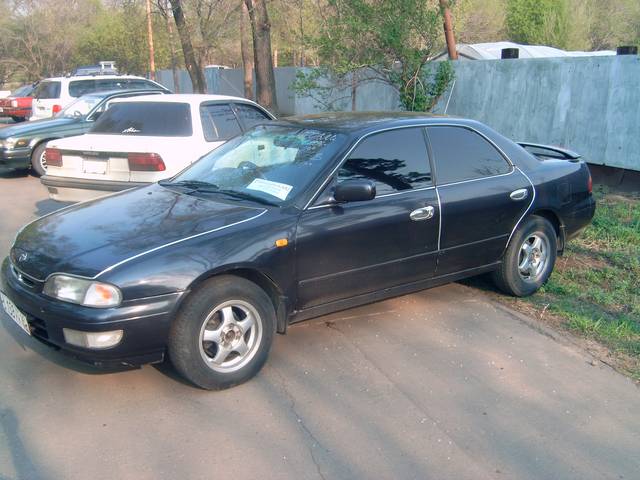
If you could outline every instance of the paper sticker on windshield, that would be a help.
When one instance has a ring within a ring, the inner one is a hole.
[[[255,179],[245,188],[264,192],[268,194],[276,197],[284,201],[288,195],[293,187],[290,185],[263,179]]]

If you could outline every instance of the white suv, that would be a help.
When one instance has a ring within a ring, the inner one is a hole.
[[[40,82],[33,93],[32,115],[29,120],[36,120],[51,117],[62,110],[76,98],[86,94],[101,91],[110,91],[122,89],[142,89],[155,88],[166,89],[157,83],[142,77],[122,75],[98,75],[94,76],[84,76],[58,77],[46,79]]]

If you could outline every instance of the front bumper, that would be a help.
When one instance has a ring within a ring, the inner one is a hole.
[[[3,107],[2,112],[0,112],[0,117],[16,117],[28,119],[31,115],[31,109],[7,107]]]
[[[20,280],[13,269],[10,261],[7,257],[2,264],[1,277],[1,290],[27,317],[32,336],[39,341],[76,358],[99,367],[130,366],[139,366],[146,363],[155,363],[163,360],[171,321],[183,292],[126,301],[119,307],[104,309],[85,307],[52,299],[41,294],[43,283],[29,278]],[[67,344],[64,339],[63,328],[94,332],[117,330],[123,330],[123,337],[119,345],[101,350],[87,349]]]
[[[103,180],[85,179],[79,178],[45,175],[41,177],[41,183],[48,188],[50,198],[54,200],[66,202],[74,202],[90,200],[101,197],[108,193],[120,191],[142,186],[149,185],[149,183]]]
[[[31,159],[32,149],[28,147],[26,148],[19,148],[8,150],[4,148],[0,148],[0,166],[10,168],[28,168],[31,164]]]

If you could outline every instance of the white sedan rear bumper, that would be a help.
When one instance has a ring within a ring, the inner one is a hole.
[[[44,175],[41,179],[41,183],[47,187],[51,199],[64,202],[76,202],[90,200],[115,192],[135,188],[141,186],[148,185],[149,183],[100,180],[89,180],[85,179]]]

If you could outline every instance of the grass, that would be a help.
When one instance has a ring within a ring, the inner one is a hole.
[[[597,208],[592,224],[577,238],[568,243],[563,256],[558,258],[554,271],[546,285],[536,295],[523,299],[505,301],[511,305],[557,326],[570,330],[580,336],[596,342],[596,346],[601,346],[607,362],[640,381],[640,198],[617,195],[601,188],[596,194]]]

